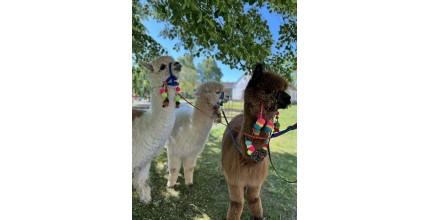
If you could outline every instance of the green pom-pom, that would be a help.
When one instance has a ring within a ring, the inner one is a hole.
[[[163,99],[167,98],[167,93],[163,92],[165,93],[162,93],[161,95]]]
[[[249,155],[253,154],[252,153],[252,151],[248,150],[247,153]]]
[[[175,96],[175,101],[179,102],[181,98],[179,97],[181,96]]]

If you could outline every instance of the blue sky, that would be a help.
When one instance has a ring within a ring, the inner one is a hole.
[[[148,30],[148,34],[152,37],[164,47],[167,51],[169,56],[173,56],[174,60],[188,52],[181,48],[180,51],[176,51],[173,49],[174,45],[180,40],[176,39],[172,40],[164,38],[159,35],[161,31],[164,27],[165,23],[155,21],[150,16],[149,19],[142,22]],[[279,27],[282,22],[282,16],[277,14],[270,14],[266,8],[259,10],[264,19],[268,21],[269,27],[272,34],[272,38],[276,41],[279,36]],[[220,61],[216,60],[218,66],[221,70],[223,74],[222,81],[225,82],[234,82],[238,80],[244,73],[244,72],[238,69],[232,69],[227,65],[222,64]],[[196,65],[201,62],[205,57],[203,56],[193,58]],[[274,50],[274,45],[271,49]]]

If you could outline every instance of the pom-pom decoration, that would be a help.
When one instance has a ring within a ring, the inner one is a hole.
[[[266,132],[271,133],[273,131],[274,125],[272,121],[268,121],[265,126],[264,129]]]
[[[247,147],[247,154],[251,156],[251,154],[255,151],[255,147],[253,146],[251,141],[249,140],[245,140],[245,143]]]
[[[251,146],[248,146],[248,150],[247,151],[248,155],[250,155],[255,151],[255,147],[253,145],[249,145]]]
[[[256,130],[258,129],[253,128],[253,133],[255,136],[259,136],[260,134],[260,129]]]
[[[165,88],[161,88],[159,92],[160,92],[162,99],[164,99],[162,107],[166,107],[169,106],[169,101],[167,91],[168,93],[168,87],[167,89],[166,81],[164,81],[162,87],[163,87]]]
[[[259,130],[260,129],[262,128],[265,123],[265,120],[262,118],[260,118],[255,122],[254,127],[254,128]]]
[[[268,144],[267,143],[265,144],[264,145],[263,147],[262,150],[267,151],[268,151]]]
[[[163,99],[166,99],[168,95],[167,94],[166,92],[163,92],[161,95]]]
[[[277,120],[274,124],[274,130],[275,132],[279,132],[280,130],[280,124]]]
[[[163,103],[163,107],[165,107],[169,106],[169,99],[167,98],[166,97]]]

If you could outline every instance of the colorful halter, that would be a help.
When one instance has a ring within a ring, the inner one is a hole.
[[[254,125],[252,129],[252,134],[256,136],[260,136],[260,132],[264,125],[264,131],[266,131],[270,135],[274,130],[274,132],[278,132],[279,131],[279,127],[280,125],[278,121],[279,115],[278,117],[279,113],[277,110],[275,113],[276,118],[276,122],[274,124],[272,119],[266,122],[262,116],[264,107],[262,103],[261,102],[260,112],[258,116],[258,118]],[[267,155],[270,138],[266,139],[262,149],[258,150],[256,150],[251,141],[245,137],[245,144],[247,148],[247,154],[258,163],[259,162],[263,160]]]
[[[169,106],[169,101],[167,91],[168,93],[168,85],[171,86],[176,86],[175,90],[176,90],[175,100],[176,108],[179,108],[180,104],[179,99],[180,101],[180,95],[179,97],[178,93],[180,90],[179,83],[175,80],[177,80],[177,77],[172,74],[172,63],[169,63],[169,77],[165,80],[161,86],[162,87],[159,92],[164,100],[163,103],[163,107],[165,107]]]

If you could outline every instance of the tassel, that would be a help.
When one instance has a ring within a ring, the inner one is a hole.
[[[274,124],[274,132],[279,132],[280,130],[280,124],[278,120],[279,118],[279,113],[277,110],[275,114],[276,122]]]
[[[175,99],[176,103],[174,104],[176,104],[176,108],[179,108],[180,106],[180,101],[179,103],[180,97],[178,94],[176,94]]]
[[[163,89],[160,89],[160,92],[161,94],[163,100],[164,98],[163,105],[162,107],[166,107],[169,106],[168,93],[167,95],[168,89],[166,83],[166,82],[165,80],[163,84],[164,88],[165,89],[161,88]]]
[[[267,133],[271,133],[273,131],[274,125],[272,121],[268,121],[265,126],[264,129]]]
[[[163,103],[163,107],[165,107],[169,106],[169,99],[166,97]]]

